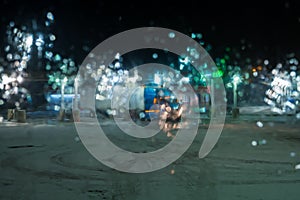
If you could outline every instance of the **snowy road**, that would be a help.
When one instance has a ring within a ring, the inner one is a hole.
[[[241,200],[245,199],[258,200],[280,200],[284,199],[295,200],[300,199],[300,170],[295,170],[295,165],[300,163],[300,120],[289,120],[285,121],[275,120],[261,121],[264,127],[258,127],[255,121],[249,118],[249,120],[227,120],[221,138],[212,152],[204,159],[198,159],[198,152],[207,128],[205,124],[199,125],[199,132],[193,144],[179,160],[165,168],[154,172],[143,174],[129,174],[116,171],[105,166],[91,156],[79,140],[75,127],[72,123],[30,123],[20,126],[0,126],[0,168],[0,182],[1,188],[0,199],[122,199],[130,200],[165,199],[191,200],[198,199],[220,199]],[[134,139],[130,139],[109,123],[105,123],[104,127],[109,138],[115,143],[132,151],[149,151],[163,146],[171,140],[163,134],[158,135],[155,139],[143,140],[137,143]],[[257,146],[253,145],[256,140]]]

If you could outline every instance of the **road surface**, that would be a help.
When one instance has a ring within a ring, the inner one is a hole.
[[[142,174],[132,174],[120,172],[105,166],[91,156],[80,141],[73,122],[58,122],[54,119],[46,120],[29,120],[27,124],[7,123],[0,124],[0,182],[1,188],[0,199],[65,199],[104,199],[145,200],[152,199],[189,200],[199,199],[208,200],[212,199],[217,200],[280,200],[284,199],[295,200],[300,199],[300,170],[295,169],[296,165],[300,163],[300,120],[293,117],[270,116],[265,118],[260,116],[242,117],[238,119],[227,119],[220,139],[211,153],[204,159],[198,159],[198,152],[208,126],[207,121],[203,120],[199,127],[198,135],[189,149],[180,159],[163,169],[153,172]],[[172,139],[162,134],[155,139],[138,142],[127,138],[109,121],[104,121],[103,126],[109,138],[116,144],[133,151],[151,151],[164,145]]]

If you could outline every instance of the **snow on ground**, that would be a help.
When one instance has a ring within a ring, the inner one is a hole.
[[[211,153],[204,159],[198,159],[198,152],[208,126],[208,120],[202,120],[195,141],[184,155],[175,162],[165,168],[154,172],[142,174],[130,174],[121,172],[108,168],[92,157],[81,143],[72,122],[56,122],[55,119],[49,120],[29,120],[28,124],[8,123],[0,123],[0,182],[1,188],[0,199],[127,199],[125,200],[172,199],[221,199],[240,200],[247,199],[298,200],[300,196],[300,170],[296,170],[295,166],[300,163],[300,122],[293,116],[250,116],[242,115],[238,120],[228,117],[220,139]],[[121,133],[109,120],[102,123],[109,138],[116,144],[133,151],[150,151],[161,147],[172,139],[161,133],[154,139],[137,141]]]

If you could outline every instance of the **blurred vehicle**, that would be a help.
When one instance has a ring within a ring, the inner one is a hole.
[[[140,94],[132,94],[129,101],[130,101],[128,109],[129,109],[132,118],[135,119],[139,118],[144,120],[157,119],[160,117],[161,107],[163,104],[169,106],[173,110],[178,110],[181,106],[178,100],[172,92],[171,90],[162,87],[156,84],[146,84],[142,92],[138,91],[137,93],[142,93]],[[47,110],[59,111],[61,107],[61,94],[50,94],[46,97],[48,102]],[[96,111],[103,113],[107,113],[108,110],[111,111],[116,109],[112,108],[111,101],[110,99],[98,100],[96,98],[95,105]],[[75,94],[64,94],[64,105],[66,110],[72,110],[72,105],[74,98]],[[116,111],[114,112],[110,112],[111,114],[116,115],[121,114]],[[84,109],[84,107],[80,106],[80,109]]]
[[[47,109],[48,110],[60,111],[59,110],[61,106],[61,102],[62,100],[61,98],[61,94],[49,94],[46,98],[48,102]],[[64,95],[64,99],[65,109],[67,110],[72,109],[72,103],[74,98],[74,94],[66,94]]]
[[[146,85],[144,91],[144,95],[145,111],[144,109],[145,115],[145,119],[149,120],[150,119],[158,119],[160,116],[161,111],[162,107],[169,107],[173,110],[178,110],[181,106],[178,100],[175,96],[172,91],[167,88],[164,88],[160,86],[155,84],[150,84],[152,85]]]

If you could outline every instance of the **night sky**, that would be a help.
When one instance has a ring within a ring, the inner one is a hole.
[[[92,48],[105,39],[117,33],[133,28],[148,26],[153,26],[164,27],[176,30],[189,35],[193,32],[199,32],[203,34],[204,40],[212,45],[214,49],[220,48],[226,46],[238,46],[243,39],[252,44],[257,50],[255,56],[268,57],[279,57],[287,53],[294,52],[300,52],[300,4],[295,1],[245,1],[234,2],[222,1],[209,1],[201,2],[197,5],[191,1],[183,1],[178,3],[170,1],[165,3],[152,1],[136,3],[105,1],[88,1],[84,0],[78,1],[27,1],[5,0],[0,4],[1,20],[1,37],[5,39],[5,29],[8,23],[12,20],[19,24],[30,24],[32,19],[37,19],[42,25],[46,12],[52,11],[56,19],[51,31],[57,36],[57,40],[55,44],[55,49],[62,53],[73,57],[77,62],[81,62],[86,55],[82,48],[84,46]],[[3,47],[3,39],[0,43]]]
[[[137,3],[130,1],[119,2],[103,0],[77,0],[73,1],[45,0],[0,0],[0,56],[3,60],[6,56],[4,49],[7,44],[6,30],[12,20],[16,27],[26,26],[29,33],[46,35],[53,33],[56,37],[54,47],[50,50],[55,54],[59,54],[65,58],[71,58],[79,66],[91,50],[104,40],[120,32],[135,28],[152,26],[173,29],[189,36],[193,33],[201,33],[203,37],[200,42],[204,42],[204,48],[211,46],[210,55],[216,63],[228,53],[230,58],[226,65],[240,66],[242,70],[249,71],[249,65],[255,67],[263,64],[266,59],[269,63],[266,69],[270,71],[279,63],[288,61],[287,57],[295,57],[300,59],[300,2],[295,0],[263,1],[221,1],[217,0],[201,1],[182,1],[178,2],[172,1],[141,1]],[[32,99],[37,99],[35,105],[42,104],[39,100],[43,99],[44,93],[41,89],[47,83],[44,59],[37,59],[37,47],[31,51],[31,59],[27,70],[32,81],[26,87],[31,89]],[[145,57],[152,58],[146,53],[142,59],[136,59],[136,56],[128,57],[128,63],[132,65],[146,63]],[[45,26],[47,12],[53,13],[55,21],[49,28]],[[231,49],[229,53],[224,50]]]

